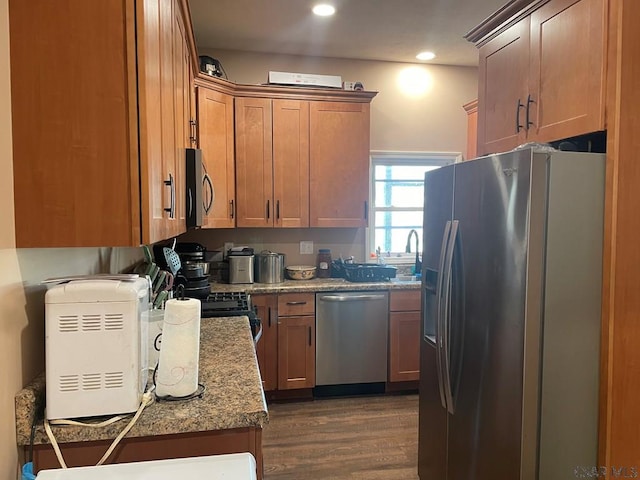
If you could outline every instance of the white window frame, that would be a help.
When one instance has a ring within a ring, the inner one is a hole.
[[[367,255],[376,250],[375,239],[375,219],[377,210],[394,210],[394,208],[376,209],[374,201],[375,190],[374,181],[375,165],[408,165],[415,164],[428,166],[431,165],[443,166],[462,161],[463,157],[461,152],[438,152],[416,151],[379,151],[375,150],[370,152],[369,185],[369,202],[370,208],[369,221],[369,225],[366,232],[366,249]],[[408,254],[401,252],[392,252],[395,254],[390,257],[384,256],[384,260],[388,263],[412,263],[415,259],[415,252]]]

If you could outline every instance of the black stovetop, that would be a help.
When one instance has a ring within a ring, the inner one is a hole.
[[[254,314],[249,295],[245,292],[215,292],[210,294],[207,298],[201,301],[201,305],[203,316],[214,317],[246,315]]]
[[[256,341],[259,339],[261,333],[260,320],[251,302],[250,297],[246,292],[214,292],[209,294],[206,299],[201,300],[201,318],[223,317],[244,316],[248,317],[253,336]]]

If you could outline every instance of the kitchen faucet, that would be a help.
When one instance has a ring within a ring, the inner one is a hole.
[[[412,235],[415,235],[415,245],[416,255],[415,259],[414,272],[417,274],[421,273],[421,263],[419,255],[419,240],[418,233],[415,229],[411,229],[408,236],[407,241],[405,252],[407,253],[411,253],[411,239]]]

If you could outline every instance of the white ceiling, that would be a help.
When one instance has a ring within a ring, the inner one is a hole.
[[[319,1],[309,0],[189,0],[198,48],[225,49],[274,53],[417,63],[415,56],[419,51],[432,50],[438,57],[429,63],[452,65],[477,65],[477,49],[463,38],[464,34],[505,4],[507,0],[323,0],[336,6],[336,14],[332,17],[317,17],[311,13],[311,7]]]

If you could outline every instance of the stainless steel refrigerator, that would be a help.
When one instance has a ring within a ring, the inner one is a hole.
[[[570,480],[581,467],[597,466],[597,441],[603,223],[605,172],[605,155],[525,149],[448,166],[426,173],[425,182],[422,288],[422,325],[419,427],[419,476],[421,480]]]

